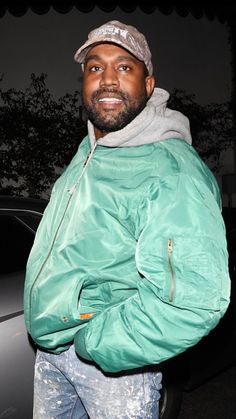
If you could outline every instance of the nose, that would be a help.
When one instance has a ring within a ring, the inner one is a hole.
[[[112,86],[116,87],[119,85],[119,81],[117,73],[114,68],[110,67],[107,67],[103,70],[100,82],[100,86],[103,87],[108,86]]]

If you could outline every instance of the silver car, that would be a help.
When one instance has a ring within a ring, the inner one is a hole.
[[[35,353],[34,347],[29,340],[24,323],[23,310],[23,290],[25,271],[25,267],[29,252],[32,246],[36,230],[47,202],[38,200],[17,198],[0,196],[0,223],[1,245],[0,274],[0,383],[0,418],[28,419],[32,418],[33,367],[34,363]]]

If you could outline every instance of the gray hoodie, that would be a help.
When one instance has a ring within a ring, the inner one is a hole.
[[[130,123],[122,129],[115,132],[112,132],[97,140],[97,144],[109,147],[123,147],[136,146],[155,142],[171,138],[180,138],[190,144],[192,142],[188,117],[187,119],[182,113],[166,108],[169,97],[169,93],[163,89],[159,88],[155,88],[153,93],[142,112]],[[88,132],[91,144],[92,148],[96,141],[92,123],[88,120]]]

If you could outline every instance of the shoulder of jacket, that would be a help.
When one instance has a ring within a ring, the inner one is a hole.
[[[172,174],[174,175],[181,174],[198,179],[208,182],[209,181],[216,183],[216,180],[214,175],[193,146],[189,144],[184,140],[175,138],[165,140],[155,143],[155,146],[153,156],[153,161],[157,162],[156,166],[160,172],[162,176],[168,176]]]

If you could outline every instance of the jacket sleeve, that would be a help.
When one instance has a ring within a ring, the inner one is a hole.
[[[157,364],[176,355],[195,344],[215,327],[226,310],[229,303],[230,283],[228,271],[228,257],[224,222],[221,214],[219,194],[215,185],[208,182],[200,181],[183,174],[170,176],[159,183],[153,181],[138,210],[137,229],[136,264],[140,279],[135,294],[127,300],[104,311],[91,320],[75,337],[75,348],[78,354],[94,361],[105,371],[113,372],[135,368],[150,364]]]

